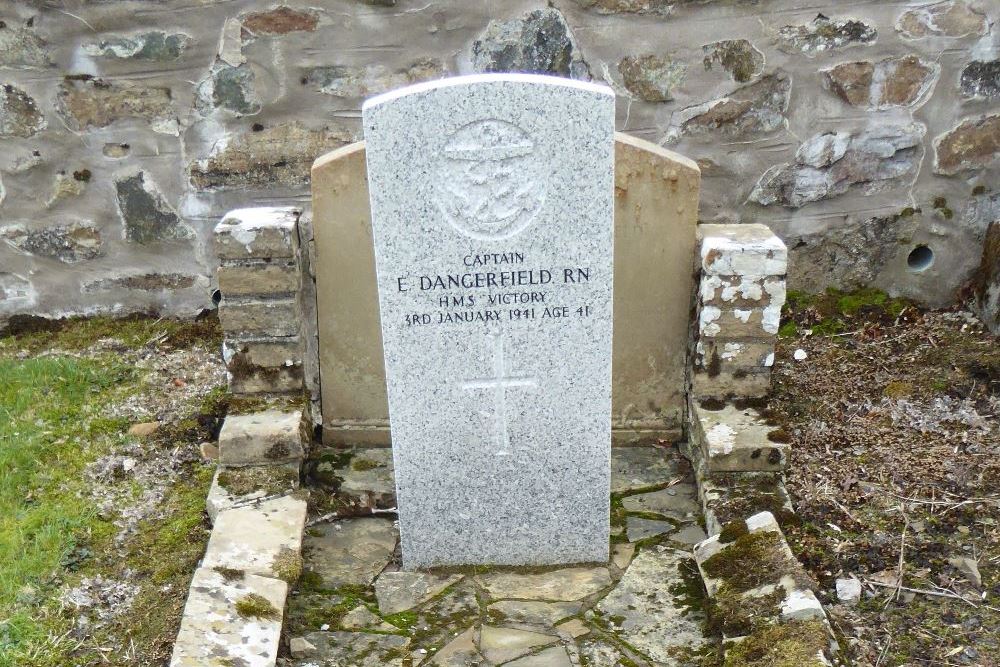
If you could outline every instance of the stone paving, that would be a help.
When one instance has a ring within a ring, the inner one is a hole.
[[[397,530],[391,514],[339,517],[309,526],[304,539],[305,572],[290,597],[284,632],[289,654],[278,661],[288,667],[407,667],[419,665],[442,667],[669,667],[698,664],[697,657],[714,651],[714,643],[703,634],[703,589],[692,554],[692,545],[705,538],[693,475],[685,459],[673,448],[643,447],[612,450],[612,554],[608,563],[539,568],[503,568],[473,567],[425,572],[401,572]],[[364,508],[390,506],[392,473],[389,450],[360,450],[338,457],[330,472],[341,481],[338,492],[324,499],[324,492],[314,489],[315,507]]]

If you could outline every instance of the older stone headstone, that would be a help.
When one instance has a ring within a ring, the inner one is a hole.
[[[610,472],[614,95],[609,88],[567,80],[529,75],[481,75],[418,85],[368,100],[363,109],[381,321],[404,564],[407,568],[467,563],[536,564],[606,560],[608,553]]]

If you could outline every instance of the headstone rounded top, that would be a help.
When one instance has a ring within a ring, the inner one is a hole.
[[[532,84],[563,87],[585,91],[614,98],[615,94],[611,88],[605,85],[561,77],[522,73],[488,73],[444,78],[420,83],[390,91],[367,99],[363,104],[362,111],[370,109],[404,96],[429,92],[438,89],[479,84],[511,82],[509,83]]]

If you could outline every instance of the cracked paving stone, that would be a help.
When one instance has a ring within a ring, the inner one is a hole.
[[[700,508],[696,496],[696,490],[692,484],[679,484],[668,488],[657,491],[630,496],[622,499],[623,508],[627,511],[638,512],[651,512],[681,520],[696,520],[700,513]]]
[[[356,630],[370,628],[384,632],[394,632],[398,630],[396,627],[381,620],[382,619],[367,608],[363,606],[358,606],[346,614],[341,621],[341,628],[349,630]]]
[[[696,524],[691,524],[682,528],[669,536],[671,540],[692,546],[704,540],[708,537],[703,528]]]
[[[409,638],[397,635],[356,632],[319,632],[308,633],[303,637],[294,639],[289,643],[295,667],[307,667],[311,665],[321,665],[328,667],[402,667],[408,654],[406,650],[410,642]]]
[[[495,663],[504,663],[524,655],[533,649],[560,641],[558,637],[534,632],[485,625],[481,627],[480,650],[487,659]]]
[[[304,540],[308,568],[322,578],[324,586],[331,588],[352,585],[368,586],[389,562],[395,548],[397,532],[390,519],[358,518],[338,521],[314,527],[309,530]]]
[[[611,493],[622,493],[632,491],[670,482],[678,473],[677,455],[671,450],[655,447],[618,447],[612,449]]]
[[[556,646],[544,650],[536,654],[524,657],[511,662],[505,663],[504,667],[574,667],[566,650],[566,649],[560,646]]]
[[[588,667],[621,667],[626,664],[625,660],[629,658],[616,647],[609,643],[598,639],[587,639],[580,642],[580,655],[584,664]]]
[[[417,608],[418,618],[413,627],[418,631],[419,639],[413,648],[431,649],[442,646],[449,642],[455,629],[471,625],[480,619],[481,610],[475,587],[469,580],[458,583],[439,596],[428,601]]]
[[[631,543],[621,543],[613,545],[611,559],[613,564],[621,570],[625,571],[634,557],[636,545]]]
[[[610,575],[606,567],[570,567],[537,574],[520,574],[513,572],[497,572],[478,576],[478,581],[488,592],[493,599],[548,600],[563,601],[578,600],[611,585]]]
[[[675,526],[672,522],[642,518],[640,517],[628,516],[626,520],[627,524],[627,539],[631,542],[635,542],[647,538],[671,532],[675,530]]]
[[[478,627],[470,627],[456,637],[437,652],[429,664],[435,667],[471,667],[481,664],[485,664],[485,660],[477,648],[476,643]]]
[[[691,558],[690,554],[661,545],[656,545],[639,552],[618,584],[595,608],[606,619],[613,619],[613,628],[617,636],[633,648],[655,661],[671,665],[677,664],[673,656],[676,650],[682,648],[697,650],[707,642],[701,631],[702,612],[685,604],[685,580],[681,569]]]
[[[463,578],[461,575],[441,576],[419,572],[390,571],[385,572],[376,580],[375,585],[376,596],[378,600],[379,610],[382,614],[393,614],[410,609],[437,595]]]
[[[546,626],[552,626],[562,620],[571,617],[580,611],[580,604],[575,602],[548,602],[513,600],[507,600],[491,604],[487,610],[487,617],[494,622],[507,622]]]

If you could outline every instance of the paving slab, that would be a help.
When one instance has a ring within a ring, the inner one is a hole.
[[[393,614],[410,609],[440,593],[448,587],[463,579],[461,575],[440,576],[428,573],[403,571],[388,571],[381,574],[375,582],[375,589],[381,614]]]
[[[548,602],[517,600],[504,600],[491,604],[487,609],[487,618],[499,623],[515,623],[544,626],[553,626],[560,621],[570,617],[579,612],[581,605],[576,602]]]
[[[333,632],[320,631],[307,634],[296,641],[294,646],[290,645],[294,667],[403,667],[405,659],[409,657],[408,647],[411,639],[400,635],[337,631]]]
[[[270,577],[293,580],[298,577],[301,567],[302,538],[307,509],[306,500],[293,496],[285,496],[226,510],[219,514],[211,534],[202,565],[207,568],[220,567]]]
[[[477,579],[493,599],[549,600],[562,601],[578,600],[603,589],[612,583],[607,567],[571,567],[558,569],[542,573],[525,574],[511,571],[501,571],[480,575]]]
[[[622,506],[626,511],[635,512],[650,512],[659,514],[682,521],[697,521],[700,509],[695,485],[690,483],[680,483],[667,488],[652,492],[628,496],[622,499]]]
[[[649,446],[647,447],[618,447],[612,449],[611,460],[612,466],[611,493],[623,493],[668,483],[678,476],[679,466],[678,455],[671,449]]]
[[[481,627],[480,640],[480,651],[487,660],[497,664],[504,663],[524,655],[536,648],[559,641],[558,636],[508,628],[485,625]]]
[[[282,628],[281,619],[288,588],[284,581],[252,575],[234,575],[203,567],[195,571],[192,581],[179,632],[174,644],[170,667],[231,667],[236,664],[245,667],[274,667]],[[252,601],[254,614],[248,614],[244,607],[247,600]]]
[[[690,554],[664,545],[656,545],[640,550],[616,587],[595,608],[612,631],[633,648],[655,661],[676,666],[675,655],[678,649],[696,650],[707,642],[701,631],[702,611],[690,607],[684,597],[685,579],[681,569],[691,558]]]
[[[479,627],[470,627],[449,642],[434,655],[429,664],[435,667],[468,667],[482,663],[485,663],[485,659],[479,651],[477,646]]]
[[[308,568],[321,577],[325,588],[337,588],[343,586],[368,586],[387,565],[393,554],[398,534],[391,520],[379,518],[351,518],[323,524],[310,528],[304,540],[304,546],[308,555]]]
[[[505,667],[574,667],[565,648],[560,646],[554,646],[535,654],[523,657],[507,663],[505,663]]]
[[[629,515],[626,519],[627,538],[630,542],[634,542],[651,537],[673,532],[676,528],[675,524],[667,521],[648,519]]]

